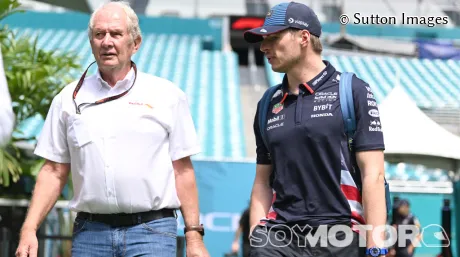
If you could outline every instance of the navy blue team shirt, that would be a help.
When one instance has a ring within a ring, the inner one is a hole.
[[[257,164],[272,164],[274,168],[272,187],[274,191],[274,201],[266,218],[260,222],[268,226],[275,224],[306,224],[313,226],[339,224],[365,224],[360,189],[360,180],[356,174],[352,164],[355,160],[348,148],[339,99],[339,87],[340,73],[327,61],[323,61],[327,67],[309,82],[299,85],[299,95],[291,94],[288,89],[287,75],[283,79],[282,90],[278,90],[272,98],[267,116],[267,124],[266,128],[269,150],[265,147],[259,130],[257,109],[254,125],[257,149]],[[384,150],[384,142],[377,104],[370,86],[362,80],[353,75],[352,82],[355,114],[357,122],[357,128],[354,138],[354,151]]]

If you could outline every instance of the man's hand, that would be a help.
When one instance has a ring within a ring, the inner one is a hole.
[[[256,164],[256,173],[251,194],[250,213],[250,236],[252,232],[260,222],[261,218],[265,218],[266,217],[274,199],[274,195],[270,183],[270,177],[272,173],[272,165],[266,165]]]
[[[30,203],[27,215],[21,230],[20,241],[15,256],[18,257],[37,257],[38,243],[36,233],[40,225],[56,202],[66,183],[70,170],[70,163],[58,163],[48,160],[46,160],[37,177],[37,181],[35,185],[31,203]]]
[[[231,250],[232,248],[232,253],[238,253],[239,251],[240,246],[239,242],[233,242],[232,246]]]
[[[407,251],[410,256],[414,251],[414,244],[413,246],[412,244],[408,246]]]
[[[396,255],[396,251],[393,247],[391,250],[390,248],[389,255],[387,256],[391,257],[395,257]]]
[[[188,240],[186,243],[186,257],[210,257],[210,256],[206,248],[202,239],[195,239],[191,240]]]
[[[17,257],[37,257],[38,251],[38,241],[35,230],[29,229],[31,230],[23,230],[20,237],[20,241],[15,255]]]

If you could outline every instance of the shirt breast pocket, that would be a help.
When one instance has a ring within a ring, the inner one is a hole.
[[[69,139],[69,143],[70,143],[74,146],[81,148],[87,144],[92,142],[92,138],[85,120],[81,117],[69,117],[69,124],[70,124],[68,132]]]

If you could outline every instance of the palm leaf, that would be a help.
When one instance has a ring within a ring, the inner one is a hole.
[[[0,24],[0,45],[3,56],[4,68],[9,90],[12,100],[16,123],[21,125],[26,120],[38,114],[42,117],[46,117],[53,98],[66,85],[74,79],[68,75],[75,69],[81,69],[75,54],[55,50],[46,51],[37,47],[38,36],[32,37],[27,35],[19,37],[7,26]],[[26,135],[16,132],[8,147],[0,150],[0,185],[9,186],[11,181],[18,182],[20,175],[29,175],[36,176],[44,161],[37,161],[33,155],[15,147],[17,141],[35,139],[35,135]],[[0,21],[6,17],[18,11],[20,5],[18,0],[0,0]]]
[[[22,169],[18,160],[18,156],[14,156],[7,151],[7,149],[0,148],[0,184],[2,184],[7,187],[9,186],[10,182],[10,175],[13,181],[14,182],[18,182],[19,178],[22,173]],[[10,146],[9,148],[14,148]]]
[[[6,1],[2,0],[4,1],[0,1],[0,20],[2,20],[8,16],[13,14],[15,13],[22,12],[24,11],[16,9],[20,6],[20,4],[18,0],[12,0]]]

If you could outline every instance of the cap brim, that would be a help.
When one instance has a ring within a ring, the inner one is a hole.
[[[255,43],[259,42],[263,40],[263,36],[265,36],[279,32],[288,28],[290,27],[288,26],[283,25],[281,26],[265,26],[249,30],[244,33],[244,38],[247,42],[251,43]]]

